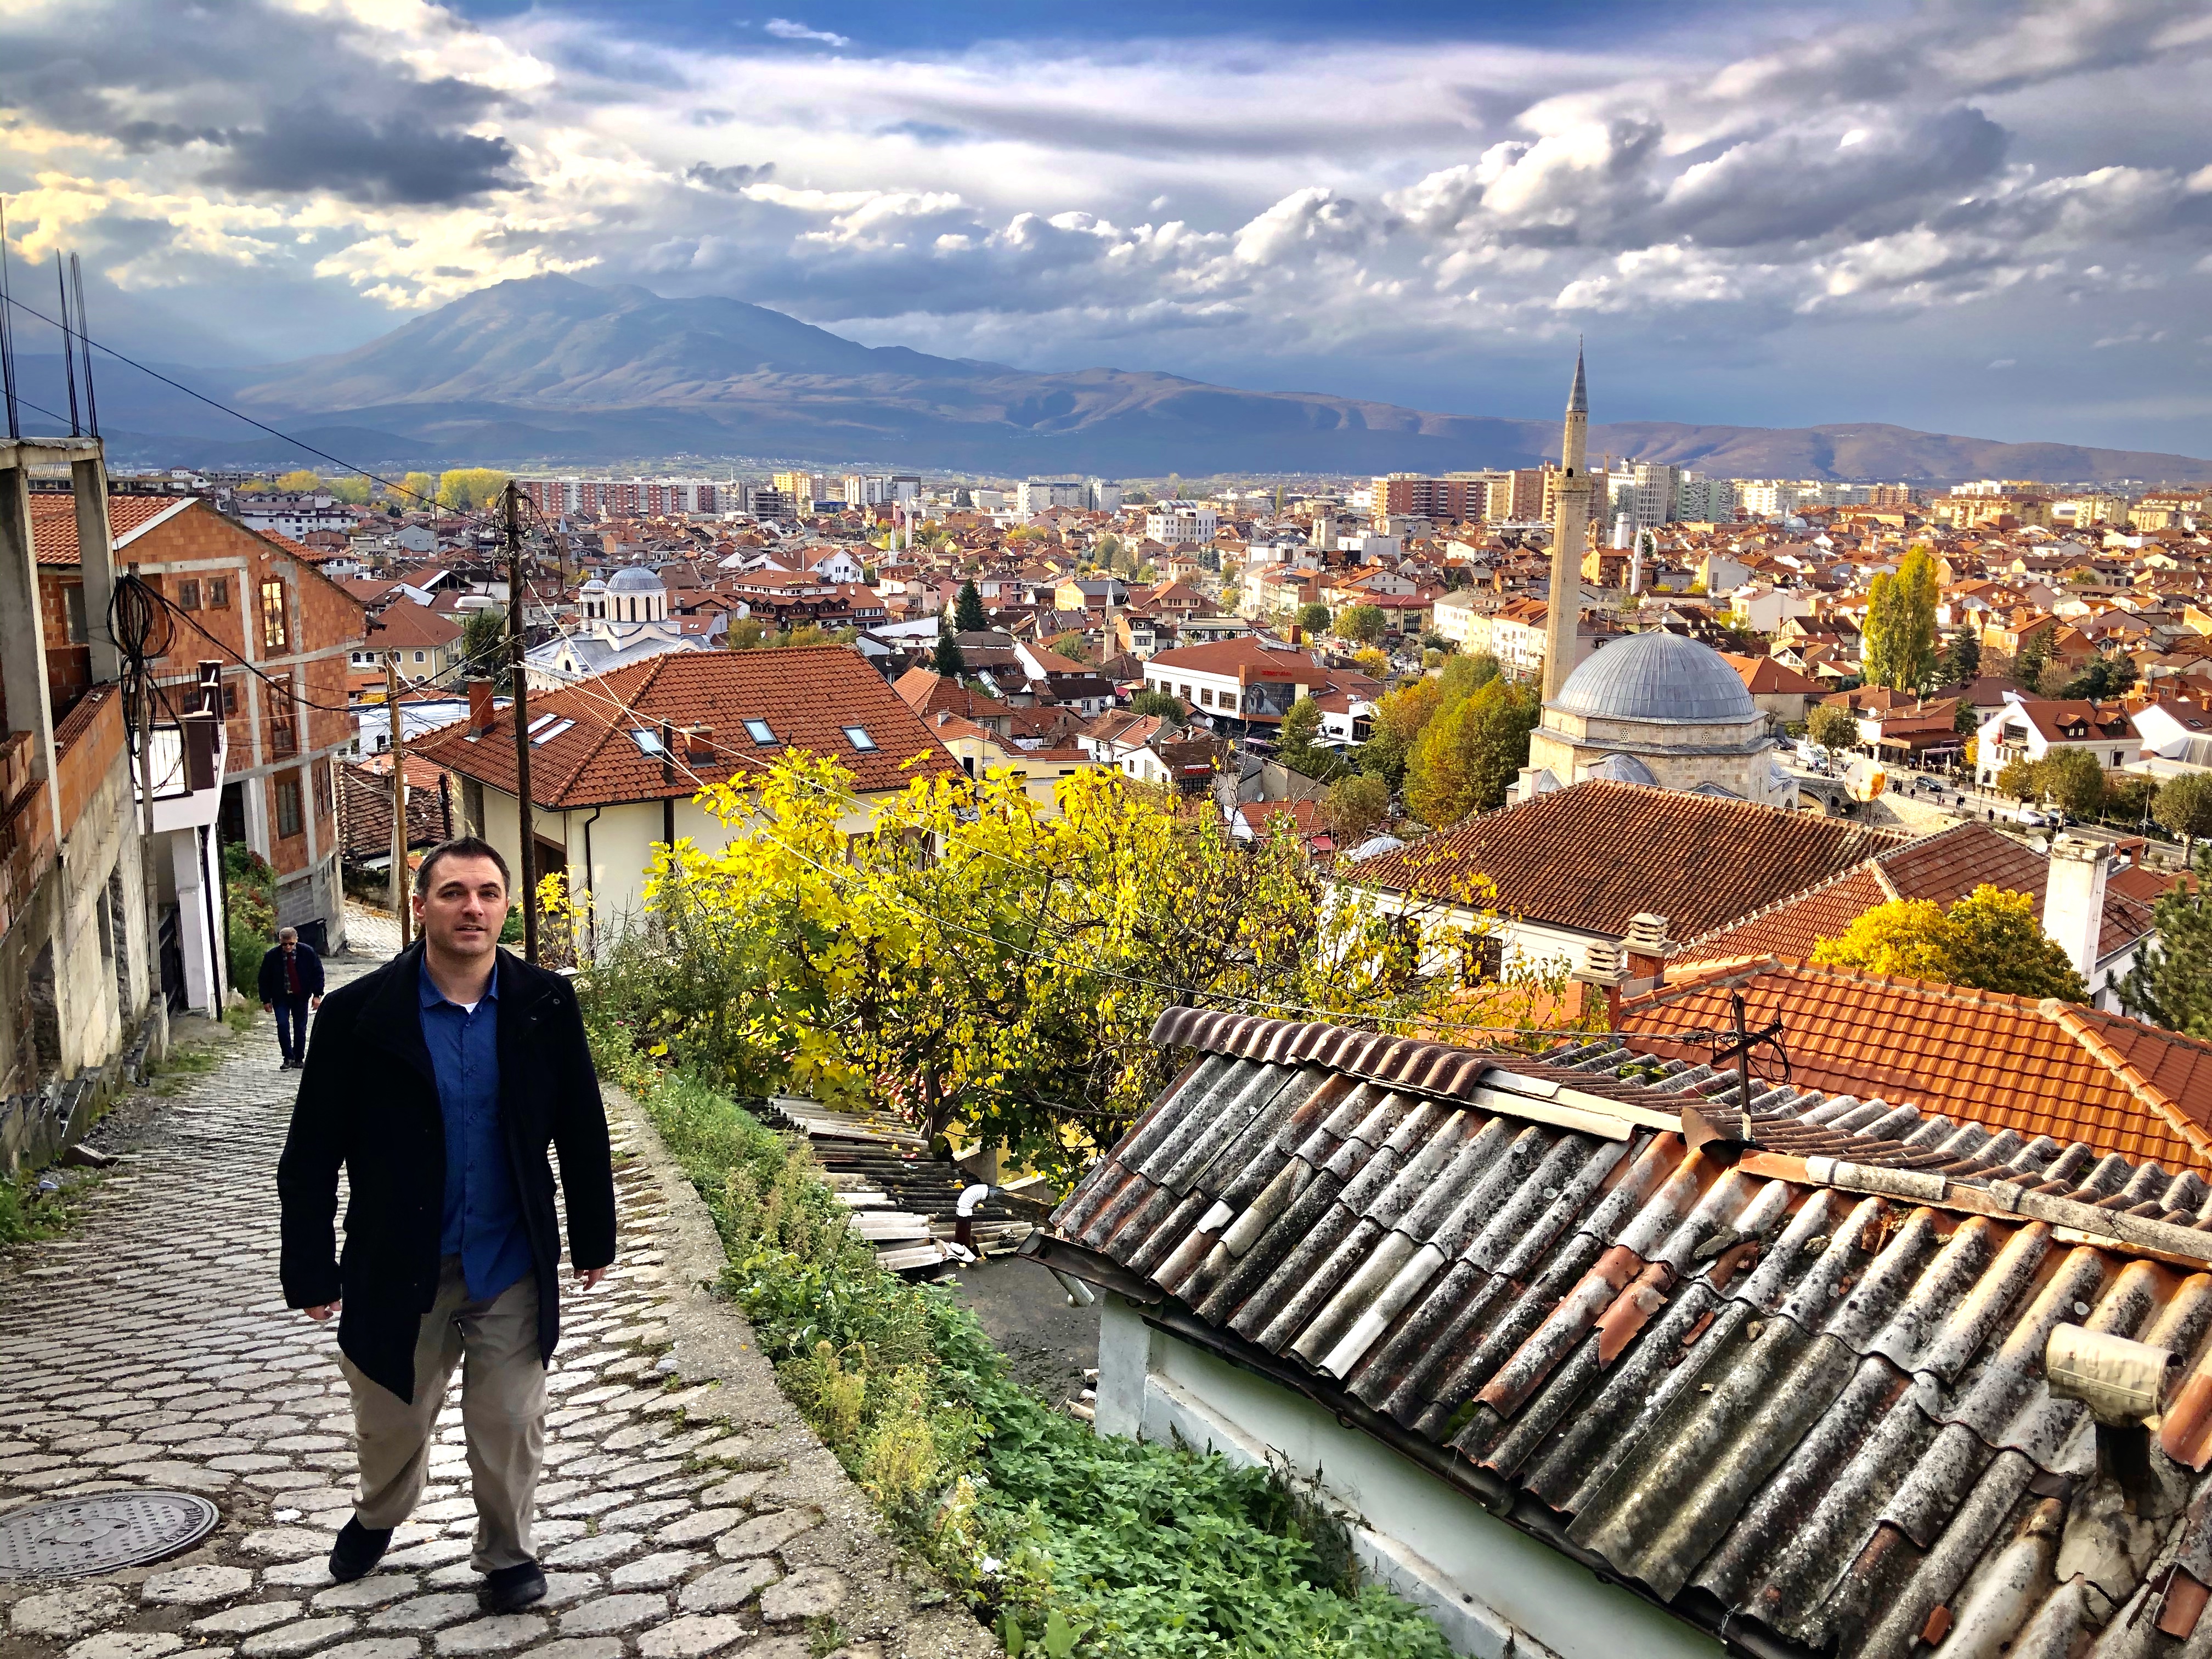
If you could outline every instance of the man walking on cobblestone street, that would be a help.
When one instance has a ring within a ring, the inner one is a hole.
[[[281,1056],[280,1069],[297,1069],[304,1064],[310,1012],[319,1007],[325,984],[323,965],[317,952],[300,941],[296,930],[289,927],[280,929],[276,945],[265,953],[258,973],[258,992],[264,1011],[275,1012]]]
[[[282,1208],[282,1276],[287,1303],[319,1321],[338,1315],[342,1368],[352,1394],[360,1467],[354,1513],[335,1540],[329,1569],[343,1583],[369,1572],[422,1492],[437,1416],[455,1365],[463,1369],[462,1416],[477,1519],[472,1564],[484,1577],[477,1598],[487,1612],[509,1612],[542,1598],[547,1583],[532,1547],[533,1505],[544,1444],[547,1364],[557,1340],[560,1239],[548,1145],[559,1157],[570,1261],[581,1289],[595,1287],[615,1255],[616,1218],[607,1125],[574,991],[568,982],[496,948],[509,906],[506,864],[489,842],[465,836],[430,850],[417,870],[412,902],[419,941],[386,965],[331,994],[317,1022],[277,1177]],[[333,1228],[339,1167],[351,1182],[344,1252],[337,1254]]]

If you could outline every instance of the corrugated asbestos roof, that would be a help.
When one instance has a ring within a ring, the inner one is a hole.
[[[1153,1038],[1197,1057],[1054,1213],[1045,1258],[1149,1304],[1146,1316],[1303,1390],[1598,1572],[1622,1579],[1743,1651],[2060,1658],[2212,1653],[2212,1620],[2198,1622],[2212,1569],[2212,1203],[2200,1177],[1850,1097],[1762,1085],[1745,1116],[1733,1073],[1636,1056],[1605,1040],[1532,1060],[1316,1025],[1172,1008]],[[2044,1383],[2045,1343],[2066,1322],[2163,1346],[2180,1357],[2185,1378],[2155,1432],[2102,1431]]]

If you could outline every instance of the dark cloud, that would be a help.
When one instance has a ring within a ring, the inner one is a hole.
[[[684,177],[689,181],[710,190],[735,192],[751,184],[765,181],[775,173],[775,163],[718,166],[699,161],[686,168]]]
[[[273,111],[263,128],[232,133],[227,158],[202,174],[205,180],[252,192],[298,193],[326,191],[351,201],[369,205],[453,205],[517,185],[514,147],[504,138],[423,127],[404,118],[378,122],[300,102]]]

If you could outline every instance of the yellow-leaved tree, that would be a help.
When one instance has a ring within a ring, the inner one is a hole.
[[[792,1088],[854,1108],[890,1109],[933,1137],[957,1123],[966,1138],[1005,1145],[1034,1167],[1068,1173],[1117,1136],[1169,1079],[1171,1058],[1150,1040],[1158,1015],[1175,1003],[1293,1018],[1331,1017],[1405,1032],[1484,1018],[1481,995],[1463,985],[1468,954],[1439,935],[1444,912],[1389,915],[1370,895],[1335,889],[1290,832],[1254,846],[1232,842],[1213,813],[1179,814],[1173,799],[1112,774],[1089,770],[1060,782],[1055,811],[1042,809],[1012,774],[921,778],[878,808],[859,835],[849,776],[830,761],[796,752],[759,777],[704,790],[700,799],[734,834],[719,851],[682,842],[658,854],[649,880],[647,926],[609,946],[586,972],[586,993],[641,1047],[743,1093]]]
[[[1930,901],[1899,899],[1875,908],[1856,917],[1840,935],[1818,941],[1811,958],[1813,963],[1963,985],[2028,997],[2086,1001],[2087,988],[2062,948],[2042,932],[2031,896],[1983,884],[1945,909]]]
[[[441,475],[436,496],[439,506],[459,511],[474,511],[488,507],[495,502],[507,483],[507,474],[483,467],[448,470]]]

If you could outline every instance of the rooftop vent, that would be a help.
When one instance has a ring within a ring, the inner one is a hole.
[[[1668,921],[1666,917],[1651,913],[1640,913],[1630,918],[1629,929],[1623,941],[1624,948],[1629,952],[1638,955],[1658,956],[1665,954]]]

